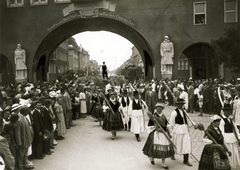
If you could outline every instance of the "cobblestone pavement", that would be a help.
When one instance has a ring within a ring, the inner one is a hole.
[[[156,170],[163,169],[161,166],[161,160],[155,159],[155,165],[152,165],[147,157],[141,152],[148,135],[145,131],[141,136],[141,142],[137,142],[133,134],[127,131],[122,131],[117,133],[117,137],[115,140],[111,140],[111,136],[110,132],[103,131],[98,122],[95,122],[95,119],[89,116],[87,118],[74,121],[77,125],[68,130],[64,140],[60,141],[57,146],[56,146],[52,155],[48,155],[42,160],[33,160],[35,170],[96,170],[94,169],[103,170],[135,170],[139,169],[144,170]],[[203,139],[204,132],[195,129],[191,126],[190,130],[190,134],[192,141],[192,146],[193,150],[192,153],[199,161],[204,146]],[[189,167],[183,164],[183,156],[176,155],[176,160],[166,159],[166,163],[171,170],[198,170],[198,163],[193,161],[190,157],[190,160],[194,167]],[[195,123],[203,123],[205,128],[210,124],[210,115],[205,115],[202,117],[197,116],[199,113],[188,114]],[[164,110],[165,115],[169,118],[171,113],[175,108],[167,105]],[[145,115],[145,121],[148,122],[148,117]]]

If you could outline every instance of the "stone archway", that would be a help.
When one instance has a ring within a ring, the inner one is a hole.
[[[188,65],[184,67],[189,70],[189,75],[186,77],[192,77],[194,80],[199,79],[205,79],[214,78],[218,77],[218,68],[219,70],[218,63],[217,65],[214,61],[214,54],[213,50],[209,44],[205,43],[195,43],[197,44],[193,44],[186,48],[182,53],[181,57],[179,58],[179,62],[182,63],[186,64]],[[184,61],[186,62],[182,62],[182,60]]]
[[[78,18],[63,24],[54,29],[45,37],[35,53],[33,67],[33,72],[37,70],[39,61],[42,56],[46,56],[45,71],[47,67],[50,59],[50,57],[55,50],[63,41],[72,36],[78,33],[89,31],[106,31],[110,32],[115,33],[127,39],[138,49],[143,61],[145,69],[145,78],[152,78],[153,74],[154,59],[151,48],[147,42],[143,37],[143,36],[130,26],[124,23],[110,18],[99,17],[97,18]],[[47,74],[46,70],[43,74]],[[46,77],[46,75],[42,75],[42,77]],[[36,76],[37,79],[40,76]]]
[[[12,64],[8,59],[7,57],[1,54],[0,55],[0,82],[5,84],[14,83],[15,81],[15,73],[14,75],[13,70],[15,70],[12,65]]]

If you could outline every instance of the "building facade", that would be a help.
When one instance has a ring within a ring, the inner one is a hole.
[[[134,44],[142,58],[144,66],[145,79],[161,78],[161,66],[160,45],[165,35],[168,35],[174,47],[173,66],[173,79],[180,78],[189,78],[198,79],[213,78],[221,76],[228,80],[231,74],[230,70],[223,67],[216,63],[216,57],[211,46],[211,40],[216,40],[223,36],[226,29],[235,28],[239,25],[239,0],[176,0],[172,1],[160,0],[153,0],[149,1],[143,0],[126,1],[122,0],[94,0],[90,1],[80,0],[1,0],[0,5],[0,54],[2,61],[6,60],[10,63],[14,73],[15,64],[13,57],[13,51],[19,42],[26,51],[27,57],[28,81],[42,80],[46,80],[51,56],[52,56],[55,50],[63,41],[76,34],[86,31],[98,31],[102,30],[112,32],[120,35],[124,37]],[[86,63],[88,59],[83,56],[80,62]]]

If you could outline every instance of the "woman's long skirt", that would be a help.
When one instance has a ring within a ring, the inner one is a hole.
[[[154,158],[168,158],[173,156],[174,154],[174,149],[173,147],[164,135],[164,134],[155,130],[149,134],[146,142],[143,148],[143,153],[148,156]]]
[[[104,116],[102,129],[108,131],[120,131],[124,129],[124,127],[122,119],[120,112],[114,112],[114,115],[111,111],[107,111]]]

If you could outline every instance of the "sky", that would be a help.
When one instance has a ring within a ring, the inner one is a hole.
[[[80,33],[73,36],[78,45],[82,44],[81,45],[85,50],[89,52],[90,58],[90,60],[96,60],[100,66],[103,62],[104,61],[107,66],[109,71],[116,69],[127,60],[129,59],[132,54],[132,47],[134,46],[130,41],[123,37],[117,34],[109,32],[104,31],[100,31],[92,32],[88,31],[86,32]]]

